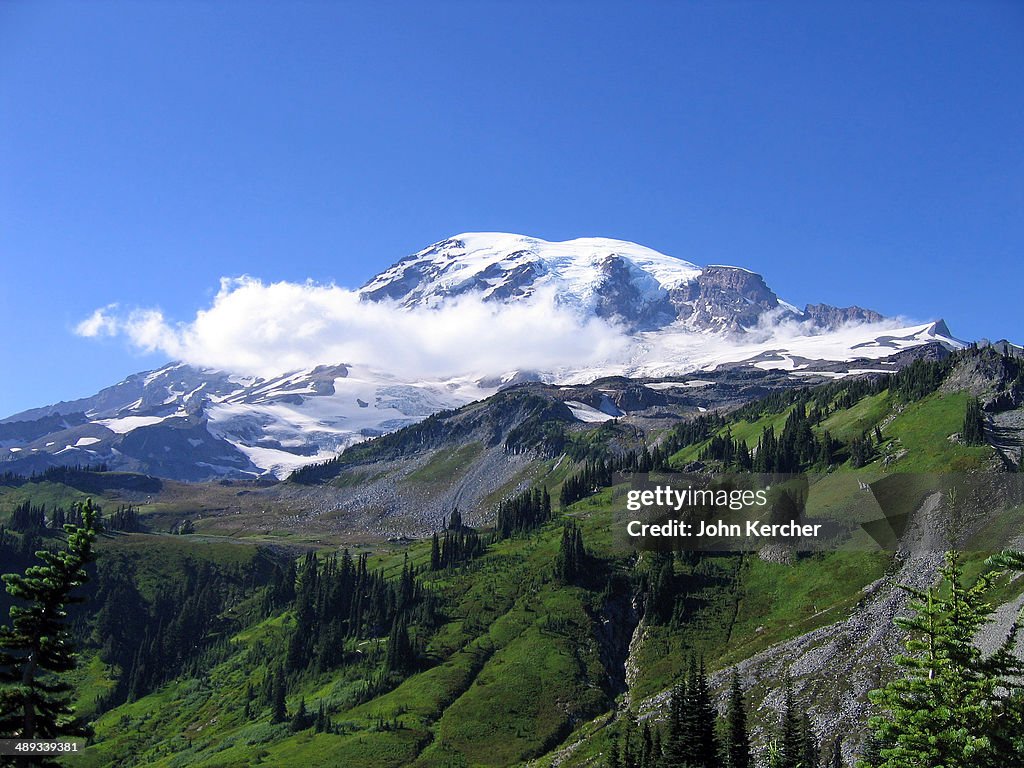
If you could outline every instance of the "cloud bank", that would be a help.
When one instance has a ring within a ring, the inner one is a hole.
[[[631,341],[621,328],[603,319],[582,316],[567,307],[559,306],[553,293],[539,293],[530,300],[507,304],[488,303],[470,295],[436,309],[403,309],[393,303],[361,301],[358,292],[333,285],[283,282],[265,283],[252,277],[224,278],[210,308],[199,310],[190,322],[171,322],[158,308],[124,309],[115,304],[98,309],[75,327],[81,337],[122,337],[139,350],[161,353],[196,366],[264,376],[325,364],[345,363],[366,366],[396,374],[435,378],[463,375],[485,375],[515,370],[554,370],[624,359]]]

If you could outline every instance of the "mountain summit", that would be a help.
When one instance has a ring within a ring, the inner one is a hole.
[[[359,290],[364,299],[372,301],[392,300],[407,308],[440,306],[449,299],[472,294],[492,302],[505,302],[532,297],[546,291],[552,292],[560,304],[571,306],[581,313],[617,321],[630,331],[655,330],[673,324],[690,331],[741,331],[756,324],[764,313],[776,311],[780,320],[810,321],[820,327],[835,327],[849,321],[877,322],[883,319],[878,313],[857,307],[837,308],[824,304],[812,305],[803,311],[779,299],[760,275],[740,267],[717,265],[702,267],[631,242],[606,238],[580,238],[557,243],[509,233],[465,233],[448,238],[406,258],[371,279]]]

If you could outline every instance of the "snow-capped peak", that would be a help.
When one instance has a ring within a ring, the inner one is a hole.
[[[436,306],[455,296],[474,294],[486,301],[508,301],[532,296],[543,290],[552,290],[561,302],[602,316],[617,315],[631,324],[640,316],[666,309],[654,307],[664,303],[667,292],[697,280],[702,270],[693,264],[628,241],[605,238],[580,238],[557,243],[510,233],[463,233],[439,242],[403,260],[371,279],[360,291],[367,300],[394,300],[405,306]]]
[[[663,287],[671,288],[693,280],[700,274],[701,268],[694,264],[633,242],[612,238],[588,237],[552,242],[523,235],[504,233],[462,233],[420,252],[426,256],[439,246],[455,241],[462,243],[463,256],[459,259],[464,262],[494,263],[495,259],[504,260],[513,255],[526,255],[547,265],[551,271],[571,283],[593,281],[603,265],[610,257],[621,257],[656,278]]]

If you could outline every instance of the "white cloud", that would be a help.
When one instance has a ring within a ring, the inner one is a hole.
[[[75,331],[78,335],[89,338],[107,335],[113,335],[117,333],[117,321],[112,317],[112,313],[117,309],[117,304],[112,304],[105,307],[96,309],[89,317],[77,324]]]
[[[189,323],[170,323],[158,309],[136,309],[125,312],[115,304],[99,309],[77,325],[75,332],[84,337],[123,336],[139,349],[159,352],[194,365],[264,375],[331,363],[359,364],[394,373],[430,377],[495,374],[517,369],[551,370],[624,358],[630,339],[617,326],[598,318],[585,318],[556,302],[554,293],[540,293],[531,300],[510,304],[488,303],[469,295],[437,309],[403,309],[392,303],[361,301],[357,292],[333,285],[282,282],[266,283],[254,278],[222,278],[220,289],[209,308],[201,309]]]

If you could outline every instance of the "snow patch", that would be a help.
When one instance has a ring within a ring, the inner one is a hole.
[[[575,418],[580,421],[590,423],[594,423],[605,422],[616,417],[578,401],[564,401],[569,408]]]
[[[698,379],[686,381],[673,381],[649,383],[644,385],[646,388],[658,391],[676,388],[700,388],[710,386],[714,384],[714,382]]]
[[[99,420],[91,423],[103,426],[118,434],[124,434],[132,431],[138,428],[160,423],[170,417],[162,416],[126,416],[118,418]]]

